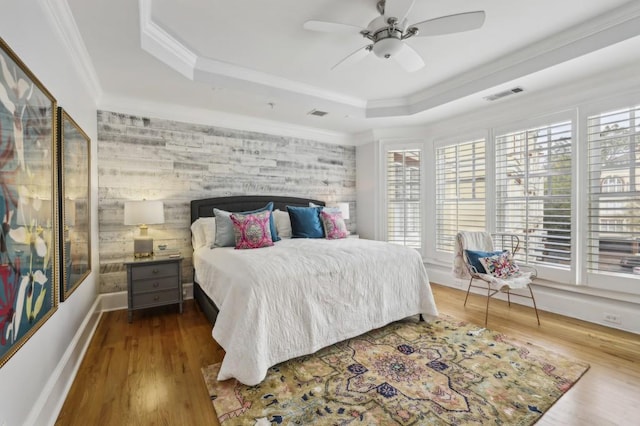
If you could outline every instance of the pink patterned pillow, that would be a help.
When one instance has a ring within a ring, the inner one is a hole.
[[[235,249],[250,249],[273,246],[273,243],[270,228],[270,221],[271,211],[263,211],[263,212],[248,214],[241,214],[235,213],[230,215],[234,230],[235,236]]]
[[[329,239],[338,239],[345,238],[349,235],[344,221],[341,212],[327,212],[323,210],[320,214],[324,229],[326,238]]]
[[[513,261],[513,256],[510,251],[506,251],[500,254],[479,259],[488,274],[492,275],[498,278],[507,278],[520,271],[519,268]]]

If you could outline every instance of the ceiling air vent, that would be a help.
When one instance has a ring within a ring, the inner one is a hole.
[[[316,116],[321,117],[322,117],[328,114],[328,112],[323,111],[315,109],[313,109],[307,114]]]
[[[484,97],[485,100],[490,101],[494,101],[498,99],[518,93],[523,92],[524,89],[521,87],[516,87],[514,88],[500,92]]]

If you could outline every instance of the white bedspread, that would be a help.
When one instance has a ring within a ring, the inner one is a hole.
[[[383,242],[351,238],[339,240],[311,239],[284,239],[271,247],[252,250],[235,250],[231,248],[199,248],[194,254],[196,280],[220,309],[212,334],[226,352],[218,378],[224,380],[233,377],[248,385],[255,385],[263,380],[269,367],[286,360],[315,352],[321,348],[420,312],[428,318],[436,316],[437,312],[426,272],[419,253],[415,250]]]

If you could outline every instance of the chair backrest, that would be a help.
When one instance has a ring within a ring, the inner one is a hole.
[[[496,233],[491,235],[495,247],[497,247],[496,250],[502,249],[503,250],[508,250],[515,256],[519,248],[520,244],[520,240],[518,236],[513,234],[504,234]]]

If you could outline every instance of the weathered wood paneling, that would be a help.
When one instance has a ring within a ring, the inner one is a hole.
[[[130,200],[163,200],[165,208],[165,225],[150,225],[149,230],[155,244],[167,244],[169,248],[178,250],[184,255],[183,274],[185,282],[192,282],[192,257],[189,204],[192,199],[243,194],[285,195],[316,198],[330,202],[350,202],[351,220],[347,221],[350,230],[355,231],[355,147],[330,144],[315,141],[159,119],[154,119],[104,111],[98,111],[98,136],[100,292],[105,293],[126,290],[126,274],[121,262],[133,252],[133,239],[138,231],[136,227],[123,225],[124,202]]]

